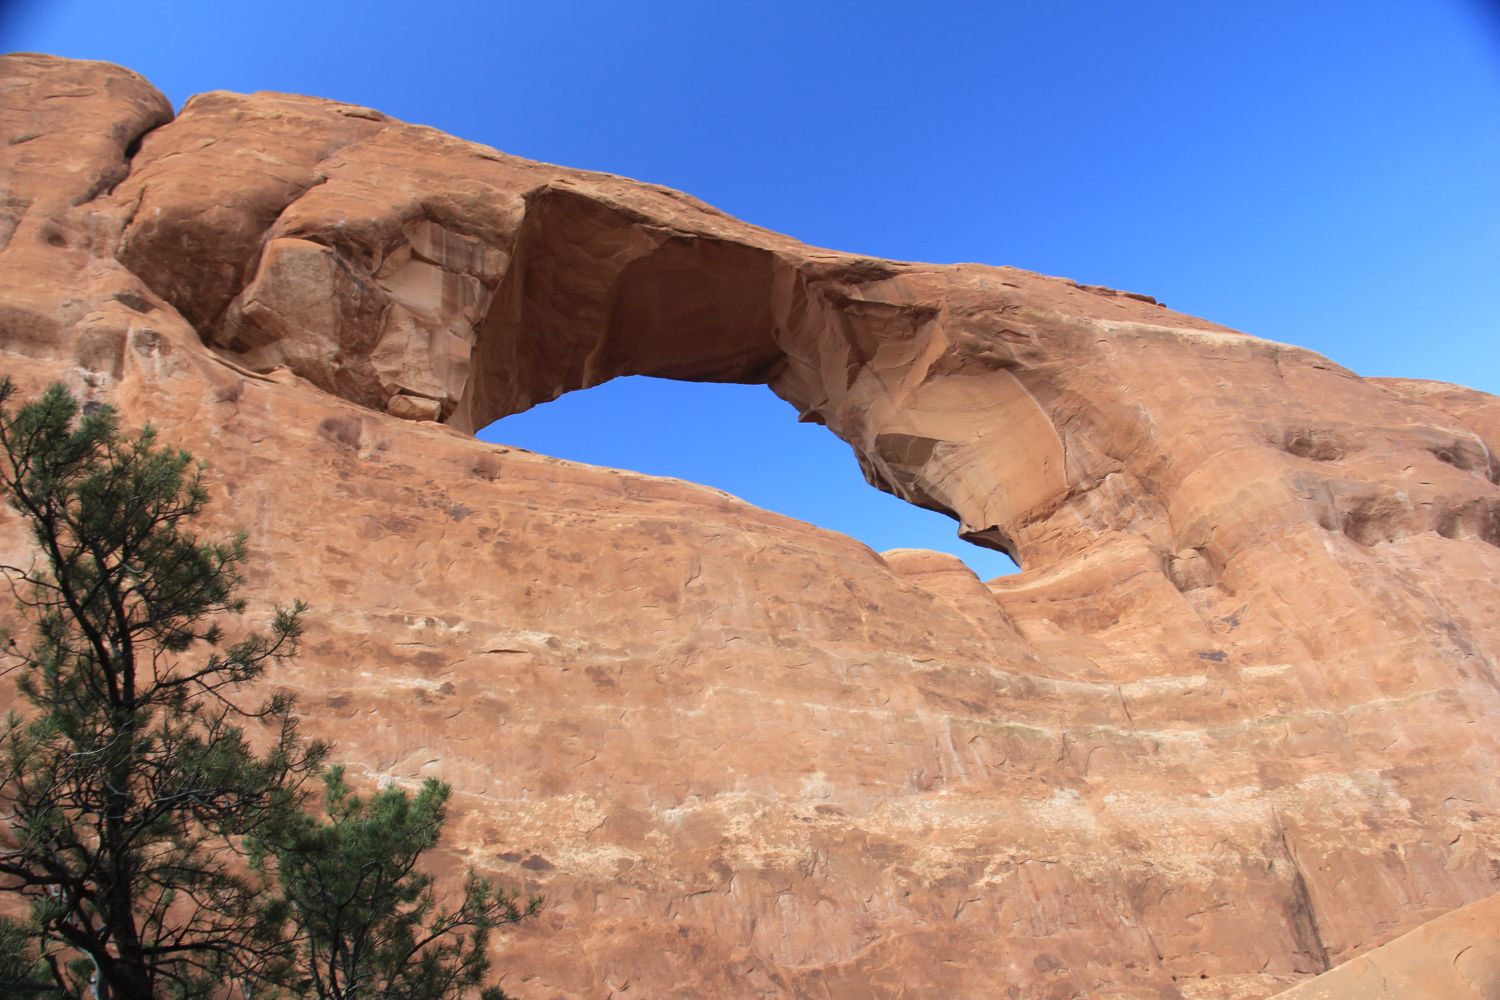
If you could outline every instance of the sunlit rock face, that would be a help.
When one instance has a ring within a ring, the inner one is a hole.
[[[505,988],[520,997],[1246,998],[1267,996],[1500,888],[1500,584],[1500,400],[1454,386],[1361,378],[1314,353],[1233,332],[1136,296],[1009,268],[906,264],[813,249],[654,186],[517,159],[367,110],[305,97],[209,93],[177,114],[144,79],[107,65],[16,55],[0,63],[0,364],[29,390],[55,378],[160,429],[203,460],[215,494],[211,530],[250,532],[254,609],[301,596],[314,607],[305,654],[275,680],[299,692],[306,724],[371,781],[441,775],[458,789],[449,856],[549,896],[545,917],[499,942]],[[954,516],[965,535],[1018,556],[1025,572],[984,584],[949,556],[906,550],[877,555],[856,542],[687,483],[583,466],[472,440],[473,428],[624,374],[764,384],[852,446],[873,485]],[[20,554],[25,542],[9,521],[0,548]]]

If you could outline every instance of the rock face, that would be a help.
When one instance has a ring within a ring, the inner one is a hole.
[[[18,55],[0,61],[0,364],[29,391],[54,378],[160,428],[206,462],[216,496],[213,530],[251,533],[255,608],[301,595],[315,610],[305,655],[277,681],[299,691],[306,722],[370,780],[443,775],[458,791],[452,854],[551,898],[544,918],[500,942],[506,989],[520,997],[1243,998],[1267,996],[1500,888],[1500,465],[1500,399],[1452,386],[1360,378],[1323,357],[1168,311],[1149,299],[1008,268],[907,264],[814,250],[652,185],[520,160],[361,108],[288,95],[200,94],[177,114],[146,81],[114,66]],[[905,550],[878,555],[852,541],[687,483],[577,465],[472,440],[493,419],[624,374],[764,384],[851,445],[874,486],[954,516],[970,539],[1015,553],[1025,572],[984,584],[951,557]],[[14,555],[25,541],[6,527],[0,547]]]

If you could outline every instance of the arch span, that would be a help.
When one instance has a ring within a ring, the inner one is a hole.
[[[1066,489],[1063,446],[1046,413],[1019,377],[1017,357],[958,361],[947,333],[941,270],[828,254],[799,260],[782,249],[654,224],[645,216],[565,186],[549,186],[527,193],[508,268],[475,332],[472,373],[447,419],[466,431],[566,393],[624,375],[766,385],[796,408],[802,420],[823,424],[853,447],[868,482],[913,504],[955,517],[964,538],[1020,560],[1012,523]]]
[[[127,175],[102,203],[117,223],[119,260],[235,363],[263,372],[281,367],[344,399],[406,417],[441,419],[463,431],[621,374],[763,384],[851,445],[869,482],[910,502],[954,516],[963,535],[1042,571],[1107,547],[1186,593],[1212,588],[1228,597],[1269,584],[1267,546],[1287,547],[1328,581],[1347,577],[1370,556],[1368,543],[1488,517],[1494,484],[1433,456],[1494,446],[1470,442],[1437,410],[1408,403],[1307,351],[1256,339],[1166,309],[1146,297],[995,266],[908,264],[821,250],[735,220],[673,190],[512,158],[362,109],[299,97],[213,93],[192,99],[173,123],[146,135]],[[1285,449],[1336,396],[1376,423],[1349,431],[1335,461],[1321,462]],[[1423,478],[1387,503],[1389,471],[1421,468]],[[1334,602],[1363,606],[1366,595],[1352,586]],[[1328,525],[1358,527],[1331,549]],[[1380,616],[1369,623],[1378,633],[1403,628]],[[1319,649],[1317,626],[1300,640]]]
[[[209,344],[252,370],[284,367],[329,392],[403,417],[438,418],[467,431],[560,394],[624,374],[767,384],[806,419],[823,423],[853,448],[869,482],[906,500],[954,516],[966,538],[1037,564],[1074,548],[1072,527],[1046,527],[1066,507],[1068,523],[1092,531],[1162,532],[1162,507],[1138,480],[1127,484],[1136,504],[1078,502],[1128,464],[1150,464],[1159,443],[1151,415],[1113,390],[1140,375],[1121,371],[1119,346],[1100,348],[1105,327],[1161,332],[1175,342],[1219,335],[1211,324],[1167,313],[1149,301],[1006,268],[915,265],[818,250],[735,220],[678,193],[616,178],[527,162],[388,120],[376,112],[291,96],[215,94],[193,98],[170,127],[147,136],[130,174],[111,196],[121,215],[120,256],[131,270],[193,322]],[[228,205],[219,195],[227,184],[238,194]]]

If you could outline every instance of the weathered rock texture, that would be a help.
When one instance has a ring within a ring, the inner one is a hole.
[[[1364,379],[1319,356],[1168,311],[1146,298],[1007,268],[899,263],[812,249],[665,189],[516,159],[357,107],[285,95],[201,94],[176,115],[149,83],[117,67],[19,55],[0,69],[0,364],[30,389],[55,378],[157,426],[208,463],[217,529],[250,531],[257,607],[301,595],[315,607],[306,656],[279,681],[300,691],[307,722],[370,778],[442,774],[460,791],[454,853],[552,899],[546,917],[503,942],[507,987],[521,997],[1262,998],[1500,888],[1500,487],[1500,400],[1458,387]],[[572,464],[471,440],[473,428],[573,390],[629,373],[764,384],[849,443],[875,486],[954,516],[971,539],[1016,553],[1025,573],[983,584],[952,558],[922,551],[885,553],[686,483]]]

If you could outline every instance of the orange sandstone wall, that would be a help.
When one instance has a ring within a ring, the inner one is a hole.
[[[810,248],[662,188],[517,159],[361,108],[291,95],[200,94],[177,115],[145,80],[113,66],[14,55],[0,60],[0,366],[30,389],[55,378],[157,426],[208,463],[216,529],[250,531],[255,605],[302,596],[315,608],[305,655],[277,681],[300,692],[306,722],[369,780],[450,779],[459,794],[449,854],[551,898],[545,917],[500,943],[506,988],[520,997],[1261,998],[1500,888],[1500,618],[1500,401],[1456,386],[1360,378],[1323,357],[1172,312],[1145,298],[1008,268],[894,263]],[[950,556],[906,550],[876,554],[856,542],[687,483],[583,466],[471,440],[475,426],[625,373],[764,384],[851,445],[874,486],[954,516],[968,538],[1015,553],[1026,571],[985,584]],[[7,527],[0,548],[14,555],[24,540]]]

